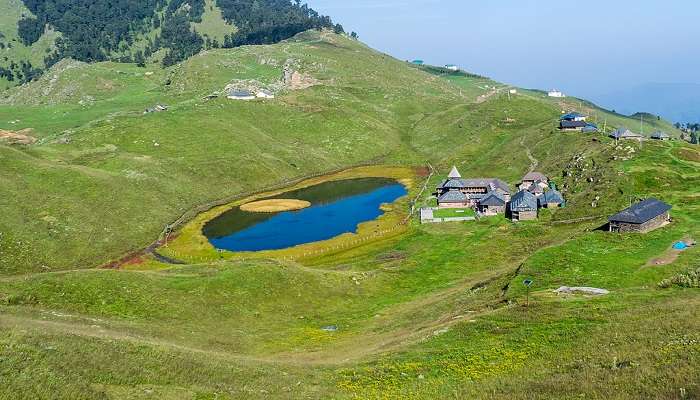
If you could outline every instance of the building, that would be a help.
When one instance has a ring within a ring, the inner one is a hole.
[[[544,192],[542,196],[538,198],[539,208],[553,208],[562,207],[566,204],[563,196],[556,188],[553,183],[548,191]]]
[[[468,195],[464,193],[459,190],[450,190],[437,197],[439,198],[437,200],[439,208],[462,208],[471,207],[473,204],[471,200]]]
[[[518,93],[517,89],[509,89],[509,93],[512,94],[516,94]]]
[[[415,59],[417,60],[414,60],[410,63],[417,65],[423,65],[424,63],[424,61],[419,59]]]
[[[532,220],[537,219],[538,202],[536,196],[525,190],[521,190],[512,197],[508,206],[510,212],[510,216],[513,221]]]
[[[666,141],[671,139],[670,135],[662,131],[656,131],[651,135],[651,139]]]
[[[561,98],[562,98],[566,96],[560,91],[556,90],[552,90],[548,92],[548,97]]]
[[[480,213],[485,216],[489,216],[506,213],[506,206],[507,202],[501,194],[491,191],[478,202],[477,208]]]
[[[536,182],[544,183],[544,187],[547,187],[549,180],[547,176],[539,172],[534,171],[526,174],[521,180],[519,187],[519,189],[523,190],[528,188]]]
[[[588,117],[585,115],[575,112],[572,112],[564,114],[560,117],[560,121],[586,121]]]
[[[621,127],[616,130],[609,135],[612,138],[616,140],[636,140],[641,141],[645,138],[641,135],[633,132],[625,127]]]
[[[509,185],[500,179],[492,178],[463,179],[455,166],[448,175],[447,179],[443,180],[436,188],[436,195],[439,207],[454,207],[455,202],[460,201],[455,193],[443,198],[447,193],[455,191],[464,194],[468,199],[462,206],[476,207],[482,198],[491,192],[496,193],[506,201],[510,200],[511,189]],[[447,200],[444,204],[441,199]]]
[[[459,71],[459,67],[457,65],[451,64],[449,64],[445,66],[445,68],[451,71]]]
[[[584,129],[588,124],[584,121],[575,121],[561,120],[559,125],[559,129],[565,131],[580,131]]]
[[[584,133],[593,133],[598,132],[598,126],[594,124],[590,123],[587,123],[586,126],[581,129],[581,132]]]
[[[671,206],[654,198],[650,198],[643,201],[639,202],[615,215],[609,217],[609,232],[634,232],[645,233],[663,226],[670,222],[670,214]]]
[[[273,99],[275,98],[274,94],[270,91],[265,89],[262,89],[258,91],[256,95],[257,98],[269,99]]]
[[[256,96],[251,92],[247,90],[243,90],[233,89],[235,90],[230,90],[227,95],[228,100],[229,99],[236,100],[252,100],[256,98]]]

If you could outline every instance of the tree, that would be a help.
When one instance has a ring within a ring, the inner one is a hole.
[[[693,144],[697,145],[698,143],[698,135],[697,131],[692,131],[690,135],[690,143]]]
[[[358,34],[354,31],[352,31],[350,35],[352,39],[358,40],[359,38]]]
[[[145,67],[145,60],[143,52],[140,50],[136,52],[134,56],[134,61],[138,67],[146,68]]]

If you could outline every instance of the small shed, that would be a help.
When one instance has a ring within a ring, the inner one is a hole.
[[[634,232],[645,233],[663,226],[670,222],[670,211],[672,207],[668,204],[654,198],[650,198],[637,203],[626,209],[610,217],[609,218],[609,232]]]
[[[575,112],[572,112],[564,114],[560,117],[561,122],[562,121],[586,121],[587,117],[588,116]]]
[[[528,220],[533,220],[537,218],[538,203],[535,195],[525,190],[521,190],[512,197],[508,207],[513,221]]]
[[[274,99],[275,97],[274,93],[270,91],[265,89],[262,89],[258,91],[256,95],[257,98],[270,99]]]
[[[651,135],[651,139],[666,141],[671,139],[670,135],[662,131],[656,131]]]
[[[506,201],[502,194],[495,191],[491,191],[479,201],[477,208],[484,215],[495,215],[505,213],[506,209]]]
[[[553,188],[544,193],[538,200],[540,208],[553,208],[562,207],[566,204],[563,196],[560,192]]]
[[[625,127],[621,127],[616,130],[609,135],[612,138],[616,140],[636,140],[641,141],[645,138],[640,134],[635,133]]]

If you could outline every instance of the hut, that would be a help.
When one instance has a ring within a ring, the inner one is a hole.
[[[538,203],[541,208],[553,208],[562,207],[565,205],[565,201],[563,195],[552,185],[548,191],[544,192],[542,196],[538,198]]]
[[[609,218],[609,232],[634,232],[645,233],[663,226],[670,222],[670,214],[671,206],[654,198],[650,198],[637,203],[626,209],[610,217]]]
[[[666,141],[671,139],[670,135],[662,131],[656,131],[651,135],[651,139]]]
[[[499,192],[491,191],[478,202],[477,208],[480,213],[486,216],[490,216],[505,213],[506,209],[506,201],[503,196]]]
[[[508,206],[508,207],[512,221],[533,220],[537,218],[538,203],[535,195],[525,190],[521,190],[512,197]]]
[[[610,137],[616,140],[621,140],[625,139],[630,140],[636,140],[641,141],[645,138],[640,134],[635,133],[625,127],[621,127],[610,134]]]

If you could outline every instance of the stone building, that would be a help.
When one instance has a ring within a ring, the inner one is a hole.
[[[671,206],[654,198],[650,198],[637,203],[615,215],[609,217],[609,232],[636,232],[645,233],[663,226],[670,222],[670,212]]]

